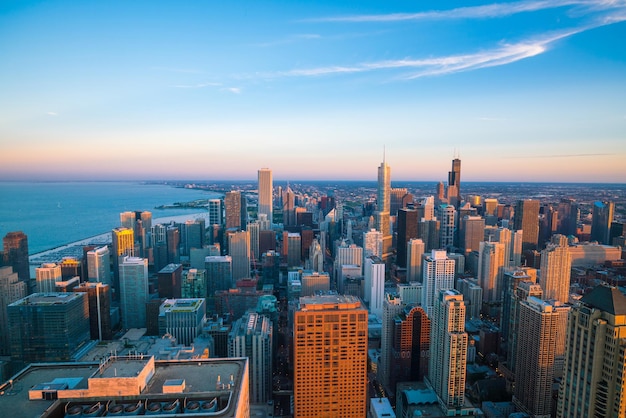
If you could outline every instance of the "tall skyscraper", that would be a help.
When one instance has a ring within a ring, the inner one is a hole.
[[[267,168],[258,169],[258,213],[259,215],[263,214],[267,216],[267,220],[271,223],[273,223],[273,188],[272,171]]]
[[[580,299],[580,303],[571,308],[568,324],[564,372],[558,397],[557,418],[613,417],[626,417],[626,389],[623,382],[626,377],[626,297],[616,288],[599,285]]]
[[[367,384],[367,363],[368,315],[359,298],[350,296],[327,295],[300,298],[299,308],[295,311],[294,318],[293,356],[294,360],[294,416],[301,418],[327,416],[333,416],[347,418],[361,418],[366,416]],[[329,338],[325,337],[325,332],[330,332]]]
[[[110,264],[111,264],[110,253],[108,246],[103,246],[87,252],[87,277],[89,282],[97,282],[112,285],[111,269]]]
[[[110,285],[96,282],[84,282],[73,288],[73,292],[80,292],[84,293],[88,301],[89,314],[90,334],[92,340],[109,340],[113,339],[110,309],[111,309],[111,302]]]
[[[198,219],[192,220],[187,220],[181,227],[183,234],[183,250],[182,254],[186,256],[190,255],[192,249],[203,248],[206,242],[205,228],[205,220],[202,218]]]
[[[485,221],[482,217],[466,215],[461,220],[459,229],[460,237],[460,247],[465,255],[467,255],[473,251],[479,251],[480,241],[484,241],[485,225]]]
[[[391,386],[391,377],[392,371],[394,335],[395,325],[395,319],[402,311],[405,305],[400,297],[389,293],[385,293],[383,301],[381,344],[380,349],[381,353],[377,372],[377,376],[382,385],[389,390],[393,391],[396,389]]]
[[[233,228],[238,229],[242,229],[243,226],[241,222],[241,206],[242,200],[240,191],[230,191],[225,193],[224,202],[226,225],[227,229]]]
[[[430,356],[428,378],[444,410],[460,408],[464,406],[464,400],[468,338],[465,328],[465,307],[462,295],[454,289],[438,291],[431,321]]]
[[[269,318],[254,312],[248,312],[241,318],[234,322],[228,337],[228,351],[229,357],[247,357],[249,361],[250,403],[263,404],[272,398],[272,349],[273,331],[272,324]]]
[[[575,235],[579,219],[579,208],[578,204],[574,199],[564,198],[559,203],[557,208],[558,216],[558,224],[556,232],[566,236]]]
[[[223,291],[229,289],[235,285],[232,274],[232,260],[231,256],[208,256],[205,260],[205,265],[207,281],[207,301],[209,308],[213,308],[213,304],[216,291]]]
[[[363,268],[364,272],[364,300],[368,303],[370,312],[381,318],[383,313],[384,286],[385,280],[385,264],[380,257],[372,256],[366,258]]]
[[[119,268],[120,274],[120,307],[122,318],[123,327],[126,329],[133,328],[146,328],[146,304],[148,300],[148,259],[126,256],[120,260]]]
[[[513,279],[509,284],[509,291],[512,293],[510,302],[509,309],[504,311],[502,318],[507,321],[506,327],[502,326],[503,336],[507,342],[507,367],[510,372],[514,374],[517,368],[517,357],[518,337],[521,318],[521,303],[525,301],[531,296],[540,299],[542,298],[543,292],[540,285],[536,284],[534,279],[529,276],[524,270],[516,270],[509,279]]]
[[[456,216],[457,212],[454,206],[449,204],[442,204],[437,209],[437,217],[440,221],[439,234],[439,248],[449,250],[451,251],[455,245],[456,221]]]
[[[433,313],[433,307],[435,306],[438,294],[441,290],[450,289],[454,289],[455,269],[455,261],[447,256],[446,250],[433,250],[430,255],[425,257],[423,261],[423,295],[422,304],[430,318]]]
[[[208,221],[207,221],[209,225],[223,225],[222,206],[222,199],[209,199],[207,203],[207,209],[209,214],[208,217]]]
[[[377,210],[375,218],[376,224],[376,229],[382,234],[383,248],[381,258],[386,259],[392,251],[392,238],[390,226],[390,203],[391,181],[391,170],[384,159],[378,169],[377,205]]]
[[[295,199],[295,194],[287,183],[287,188],[282,194],[282,201],[283,223],[286,226],[296,226]]]
[[[449,204],[453,205],[454,207],[458,208],[461,201],[460,185],[461,177],[461,160],[457,158],[452,160],[452,166],[451,170],[448,174],[448,183],[447,196]]]
[[[293,267],[302,266],[302,237],[300,233],[290,232],[285,232],[283,236],[283,254],[286,255],[287,263],[288,267]]]
[[[405,306],[403,310],[394,318],[394,334],[391,359],[392,359],[390,386],[395,392],[395,384],[398,382],[421,381],[428,375],[430,344],[431,321],[421,306],[409,304]]]
[[[374,229],[372,229],[367,232],[363,232],[363,255],[364,259],[371,256],[377,256],[382,258],[383,254],[383,236],[381,232]]]
[[[505,248],[504,244],[493,242],[480,242],[477,278],[479,284],[483,290],[483,297],[486,302],[491,303],[502,300],[503,282],[505,255]]]
[[[406,270],[407,268],[406,277],[408,283],[415,282],[422,282],[422,261],[425,250],[424,242],[420,239],[415,238],[408,241],[407,246],[407,259]]]
[[[61,266],[55,263],[44,263],[39,267],[35,269],[36,274],[37,292],[43,293],[56,292],[56,283],[63,281],[62,277]]]
[[[563,303],[569,303],[571,267],[571,255],[569,251],[568,240],[564,235],[557,234],[552,237],[550,244],[541,252],[541,260],[539,282],[544,292],[544,299],[555,299]]]
[[[514,216],[514,230],[522,230],[523,234],[522,243],[522,250],[524,251],[537,249],[538,245],[539,231],[539,215],[540,203],[538,200],[528,199],[517,201]]]
[[[610,245],[610,228],[614,215],[614,202],[606,202],[596,201],[593,205],[591,232],[591,240],[596,241],[600,244]]]
[[[417,238],[418,226],[418,214],[416,210],[412,209],[403,208],[398,210],[397,221],[397,241],[396,246],[397,250],[396,263],[399,266],[405,266],[407,263],[407,245],[410,240]]]
[[[126,227],[120,227],[112,229],[112,261],[114,277],[113,280],[113,287],[119,296],[120,285],[119,282],[119,265],[122,259],[127,256],[135,256],[134,235],[134,230]]]
[[[182,297],[182,276],[183,268],[182,264],[178,264],[170,263],[158,272],[157,278],[159,298],[177,299]]]
[[[0,265],[5,266],[11,266],[14,272],[18,274],[19,280],[28,283],[30,282],[29,254],[28,247],[28,240],[26,235],[21,231],[7,233],[3,239],[3,257],[0,257]]]
[[[234,281],[244,278],[250,278],[250,238],[248,230],[235,232],[229,233],[228,238],[228,244],[229,254],[232,258],[232,277]]]
[[[515,384],[513,402],[519,409],[534,417],[550,417],[551,413],[552,392],[553,380],[562,374],[565,349],[565,337],[567,326],[567,319],[570,308],[557,301],[545,301],[534,297],[530,297],[525,301],[520,302],[520,318],[516,352],[516,361]]]
[[[9,325],[7,313],[7,306],[16,301],[25,297],[28,293],[27,283],[20,280],[18,275],[11,266],[0,267],[0,355],[5,356],[10,355]]]

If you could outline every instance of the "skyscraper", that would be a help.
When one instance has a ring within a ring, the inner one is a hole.
[[[418,222],[418,214],[416,210],[412,209],[403,208],[398,210],[397,221],[397,235],[396,246],[397,250],[396,263],[399,266],[405,266],[407,262],[407,243],[412,239],[417,238]]]
[[[368,315],[359,298],[351,296],[326,295],[300,298],[299,306],[294,315],[293,344],[294,372],[294,416],[301,418],[327,416],[333,416],[347,418],[363,418],[366,414],[367,386],[367,363]],[[330,333],[329,337],[325,336],[326,331]]]
[[[600,285],[581,298],[580,303],[572,307],[568,324],[564,371],[558,398],[557,417],[561,418],[612,417],[626,417],[626,390],[623,384],[626,372],[626,297],[616,288]]]
[[[226,223],[226,228],[229,229],[229,228],[242,229],[241,218],[241,206],[242,200],[240,191],[230,191],[226,193],[224,199],[224,203]]]
[[[591,240],[596,241],[600,244],[610,245],[610,227],[613,220],[614,212],[614,202],[606,202],[596,201],[593,205],[591,233]]]
[[[552,237],[551,242],[541,253],[541,264],[540,269],[539,282],[544,292],[544,299],[555,299],[563,303],[569,303],[571,267],[571,255],[569,250],[567,237],[557,234]]]
[[[485,220],[479,216],[465,215],[461,220],[459,229],[460,237],[460,243],[459,247],[464,251],[462,251],[466,256],[473,251],[479,251],[480,241],[484,241],[485,225]]]
[[[222,199],[209,199],[207,203],[207,209],[209,214],[208,217],[208,225],[223,225],[222,208]]]
[[[377,206],[377,210],[375,218],[376,224],[376,229],[382,234],[383,246],[381,258],[386,259],[392,251],[392,238],[390,226],[390,214],[391,170],[384,160],[378,168]]]
[[[113,337],[110,311],[111,305],[110,285],[96,282],[82,282],[79,286],[72,288],[73,292],[83,292],[88,301],[90,332],[91,339],[96,340],[111,340]]]
[[[505,253],[505,249],[504,244],[493,242],[480,242],[477,278],[479,284],[482,288],[484,301],[491,303],[503,300],[502,299]]]
[[[465,307],[462,295],[454,289],[438,291],[431,320],[430,356],[428,378],[444,410],[460,408],[464,406],[464,399],[468,338],[465,328]]]
[[[227,290],[234,286],[235,283],[232,276],[232,260],[231,256],[208,256],[205,260],[205,264],[207,284],[207,301],[209,308],[213,308],[213,304],[216,291],[220,291]]]
[[[134,237],[134,230],[126,227],[119,227],[112,230],[112,260],[114,277],[113,282],[113,286],[118,295],[120,287],[119,282],[119,264],[125,256],[135,256]]]
[[[522,249],[524,251],[537,249],[538,245],[539,231],[539,213],[540,203],[538,200],[528,199],[523,200],[518,200],[515,208],[514,219],[514,230],[523,230]]]
[[[258,213],[259,215],[263,214],[267,216],[267,220],[271,223],[273,223],[273,188],[272,171],[267,168],[258,169]]]
[[[390,387],[395,390],[395,383],[405,381],[423,381],[428,374],[430,346],[431,321],[421,306],[409,304],[405,306],[403,310],[396,315],[394,319],[394,334],[391,359],[392,359]]]
[[[439,248],[448,250],[452,250],[455,245],[456,214],[457,212],[454,206],[449,204],[442,204],[437,209],[437,217],[440,221],[439,234]]]
[[[14,272],[11,266],[0,267],[0,355],[6,356],[10,355],[9,323],[7,313],[7,306],[16,301],[23,298],[27,295],[28,291],[26,282],[19,280],[18,274]]]
[[[378,379],[384,387],[392,391],[396,388],[390,387],[393,361],[392,354],[394,341],[395,319],[398,314],[402,311],[405,305],[400,297],[389,293],[385,293],[383,301],[382,326],[380,353],[381,351],[377,374]]]
[[[262,404],[271,399],[272,391],[272,349],[273,331],[272,324],[269,318],[254,312],[248,312],[241,318],[234,322],[228,337],[228,357],[248,357],[249,364],[250,403]]]
[[[382,258],[383,254],[383,236],[381,232],[374,229],[370,229],[372,230],[363,233],[363,255],[364,259],[371,256],[377,256]]]
[[[16,274],[17,273],[19,280],[24,282],[29,283],[30,279],[29,257],[27,236],[20,231],[6,233],[3,239],[3,257],[0,258],[0,265],[5,266],[11,266]]]
[[[423,261],[423,297],[421,305],[425,308],[429,318],[433,313],[433,307],[435,306],[438,295],[441,290],[450,289],[454,289],[455,269],[455,261],[447,256],[446,251],[440,250],[433,250],[430,255],[425,257]]]
[[[103,246],[87,252],[87,275],[88,281],[94,282],[98,282],[110,285],[112,284],[111,271],[110,265],[111,263],[108,246]]]
[[[520,312],[521,310],[521,303],[525,301],[531,296],[540,299],[542,298],[543,292],[540,286],[523,270],[516,270],[511,276],[512,281],[509,282],[509,291],[511,294],[509,309],[503,311],[502,319],[507,321],[506,327],[502,325],[503,337],[507,343],[507,368],[514,374],[517,368],[517,357],[518,337],[521,318]],[[503,310],[507,306],[503,304]]]
[[[120,307],[122,318],[123,327],[126,329],[133,328],[146,328],[146,304],[148,300],[148,259],[126,256],[120,260],[119,268],[120,274]]]
[[[451,170],[448,174],[448,185],[447,194],[448,202],[456,208],[458,208],[461,201],[460,187],[461,175],[461,160],[457,158],[452,160],[452,166]]]
[[[516,352],[516,360],[515,383],[513,402],[518,408],[534,417],[550,417],[551,409],[553,379],[562,375],[565,349],[565,337],[567,326],[567,318],[570,307],[563,305],[557,301],[544,301],[532,296],[520,303],[520,318]]]
[[[415,238],[408,241],[407,246],[407,259],[406,270],[407,268],[406,278],[408,283],[415,282],[422,282],[422,261],[425,250],[424,242],[420,239]]]
[[[206,320],[206,302],[205,298],[192,298],[188,299],[165,299],[159,308],[159,335],[168,334],[175,338],[176,342],[184,346],[192,346],[195,338],[201,334]]]
[[[39,267],[35,269],[36,274],[37,292],[43,293],[54,292],[56,291],[56,283],[62,281],[61,266],[55,263],[44,263]]]
[[[250,237],[248,231],[236,231],[228,234],[228,244],[229,254],[232,258],[232,277],[234,281],[243,278],[250,278]]]
[[[383,313],[384,286],[385,280],[385,265],[381,258],[374,256],[366,258],[363,268],[364,272],[364,300],[368,303],[370,312],[381,318]]]

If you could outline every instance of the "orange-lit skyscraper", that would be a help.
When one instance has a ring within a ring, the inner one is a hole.
[[[367,311],[358,297],[335,295],[317,296],[300,298],[299,308],[295,311],[293,348],[294,358],[294,416],[300,418],[328,416],[348,418],[353,417],[366,417],[367,384],[367,362],[368,318]]]
[[[227,229],[233,228],[238,229],[242,229],[241,216],[241,193],[238,191],[230,191],[225,194],[224,201],[226,224]]]
[[[265,214],[271,225],[273,221],[273,188],[272,171],[267,168],[258,169],[258,214]]]
[[[514,230],[523,230],[522,243],[522,251],[537,249],[539,233],[539,217],[540,203],[538,200],[528,199],[517,201],[514,216]]]

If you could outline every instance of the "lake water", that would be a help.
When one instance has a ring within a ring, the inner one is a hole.
[[[155,209],[155,206],[218,197],[216,193],[193,189],[178,188],[161,184],[147,184],[134,182],[42,182],[38,183],[20,182],[0,182],[0,239],[11,231],[23,231],[28,237],[29,253],[33,254],[65,244],[107,232],[120,225],[120,213],[126,211],[151,211],[153,219],[163,217],[198,213],[199,209]]]

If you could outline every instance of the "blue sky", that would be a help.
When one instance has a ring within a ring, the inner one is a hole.
[[[460,155],[464,180],[625,182],[626,169],[626,1],[523,1],[509,2],[432,2],[144,1],[2,1],[0,11],[0,179],[255,179],[257,168],[270,167],[276,179],[374,179],[385,148],[393,180],[445,180],[453,156]]]

